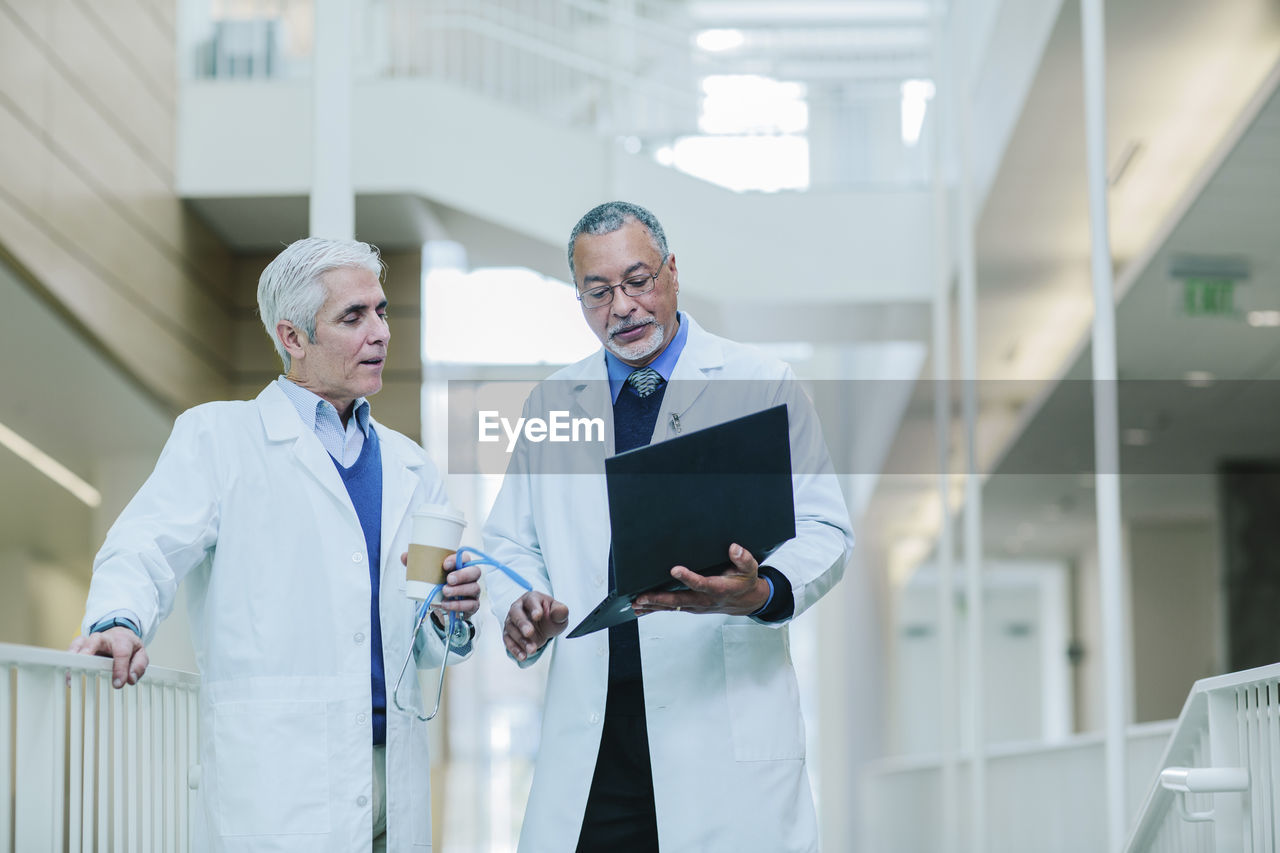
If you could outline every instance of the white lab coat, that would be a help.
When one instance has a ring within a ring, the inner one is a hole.
[[[817,850],[818,830],[805,765],[805,738],[786,624],[764,624],[747,617],[656,612],[639,620],[646,712],[660,846],[663,851],[785,852]],[[604,456],[613,452],[612,409],[603,354],[599,352],[539,384],[526,404],[526,414],[570,409],[572,416],[605,419],[605,447],[596,446],[592,461],[566,465],[562,445],[519,443],[485,530],[486,550],[568,605],[572,627],[606,595],[609,518],[604,478],[579,473],[593,465],[602,474]],[[784,402],[789,406],[797,535],[767,560],[791,581],[798,616],[839,580],[853,542],[849,519],[812,407],[787,366],[751,348],[708,334],[683,312],[689,333],[658,415],[654,442]],[[553,641],[541,742],[520,844],[521,853],[573,850],[580,830],[600,740],[607,693],[608,631]],[[522,590],[495,574],[487,579],[493,610],[500,623]]]
[[[198,785],[203,806],[194,816],[197,837],[212,851],[368,851],[372,842],[372,746],[370,655],[370,582],[363,531],[342,480],[314,432],[305,428],[284,392],[273,382],[254,401],[210,403],[180,415],[153,473],[113,525],[95,562],[84,628],[117,608],[137,613],[147,640],[171,609],[180,581],[188,592],[193,644],[201,675]],[[374,423],[380,442],[383,484],[380,606],[387,693],[387,850],[430,850],[428,725],[395,710],[391,695],[410,641],[415,604],[404,596],[405,571],[399,556],[407,550],[413,507],[448,502],[440,477],[421,448],[401,434]],[[419,666],[438,665],[443,643],[426,629],[417,639]],[[406,674],[401,703],[423,707],[415,672]]]

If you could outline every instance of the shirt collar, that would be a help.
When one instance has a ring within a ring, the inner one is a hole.
[[[315,431],[320,412],[328,412],[341,423],[335,407],[315,393],[296,384],[281,374],[277,382],[297,412],[304,425],[310,430]],[[356,398],[353,409],[357,426],[364,435],[368,437],[371,406],[366,397]]]
[[[671,342],[649,366],[660,374],[664,381],[669,381],[679,357],[686,343],[688,324],[682,314],[677,312],[678,329],[675,337]],[[612,401],[616,403],[620,391],[627,378],[636,368],[626,364],[606,348],[605,357]]]

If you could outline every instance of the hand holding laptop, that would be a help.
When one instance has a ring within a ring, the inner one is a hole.
[[[683,566],[672,567],[670,574],[673,578],[687,586],[687,590],[671,592],[654,591],[640,595],[633,603],[633,609],[637,616],[660,611],[674,611],[698,613],[721,613],[731,615],[746,615],[756,612],[766,603],[769,594],[767,582],[761,579],[758,573],[758,564],[749,551],[734,542],[727,551],[732,567],[720,575],[706,576],[694,572]]]
[[[568,607],[545,593],[530,591],[521,596],[510,608],[504,625],[503,640],[508,652],[518,660],[523,661],[568,627]]]

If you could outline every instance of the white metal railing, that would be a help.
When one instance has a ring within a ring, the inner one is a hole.
[[[148,851],[180,853],[189,849],[196,767],[198,675],[151,667],[138,685],[116,691],[111,684],[110,659],[0,643],[0,810],[0,849],[19,851]]]
[[[986,794],[987,848],[980,853],[1096,853],[1106,850],[1104,767],[1105,752],[1102,734],[1077,735],[1054,743],[989,745],[984,754]],[[961,808],[952,827],[939,820],[943,812],[943,759],[939,756],[884,759],[864,769],[860,802],[863,849],[877,853],[917,853],[947,849],[972,853],[967,846],[970,816]],[[1124,751],[1131,791],[1127,802],[1135,804],[1159,761],[1161,751],[1173,729],[1172,721],[1130,726]],[[961,757],[957,762],[957,802],[968,802],[970,774],[968,761]]]
[[[696,73],[691,24],[684,19],[685,6],[666,0],[633,0],[625,6],[603,0],[361,0],[352,3],[352,41],[356,73],[363,78],[426,78],[461,87],[556,120],[609,133],[654,137],[696,130],[699,78],[724,64],[704,55]],[[307,77],[312,44],[312,0],[206,0],[210,22],[195,45],[197,77],[233,78]]]
[[[1280,790],[1280,663],[1270,666],[1197,681],[1181,713],[1126,849],[1127,853],[1262,853],[1276,850],[1280,844],[1280,812],[1276,809]]]
[[[928,44],[911,47],[869,71],[865,45],[853,39],[822,44],[806,54],[804,78],[785,76],[790,66],[762,51],[716,53],[695,48],[695,37],[708,23],[691,18],[690,4],[669,0],[351,0],[351,40],[355,73],[361,80],[428,80],[460,88],[556,123],[617,139],[626,152],[656,154],[662,163],[678,140],[690,137],[807,139],[815,162],[812,185],[883,184],[916,186],[928,180],[927,146],[904,143],[901,133],[902,81],[894,73],[927,73]],[[313,0],[184,0],[179,50],[186,56],[184,79],[301,79],[309,76],[313,37]],[[711,75],[758,75],[801,83],[808,129],[772,124],[709,132],[699,126],[705,97],[703,81]]]

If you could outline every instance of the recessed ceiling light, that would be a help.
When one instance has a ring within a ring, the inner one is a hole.
[[[746,41],[742,31],[735,29],[710,29],[699,32],[695,39],[697,46],[704,51],[713,52],[723,52],[735,49],[741,46]]]
[[[100,506],[102,497],[98,491],[60,463],[36,447],[20,435],[4,425],[0,423],[0,443],[91,508]]]
[[[1216,377],[1212,373],[1205,371],[1189,371],[1184,375],[1184,379],[1187,385],[1193,388],[1206,388],[1210,387],[1214,384]]]
[[[1247,321],[1251,327],[1273,327],[1280,326],[1280,310],[1257,310],[1248,312],[1247,317]]]

